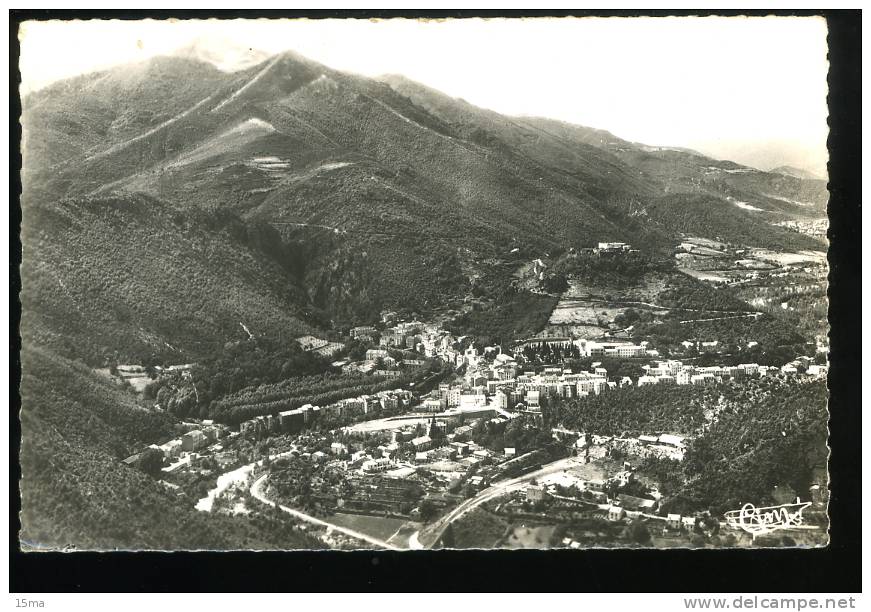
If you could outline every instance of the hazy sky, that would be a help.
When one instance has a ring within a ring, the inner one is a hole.
[[[826,158],[826,26],[823,18],[619,18],[415,21],[411,20],[346,20],[130,21],[28,22],[24,28],[20,65],[25,93],[62,78],[171,52],[203,36],[273,53],[289,48],[333,68],[371,75],[398,73],[478,105],[511,115],[539,115],[608,130],[625,139],[651,144],[692,147],[708,154],[766,168],[785,163],[824,173]]]

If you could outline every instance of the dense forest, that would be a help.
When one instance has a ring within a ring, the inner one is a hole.
[[[100,376],[81,364],[55,355],[48,351],[34,348],[22,352],[22,398],[23,412],[32,414],[54,431],[60,432],[70,444],[85,447],[96,447],[117,458],[123,458],[142,447],[143,442],[149,443],[172,438],[175,420],[170,415],[145,409],[137,403],[133,394],[125,391],[109,379]]]
[[[34,204],[27,208],[22,225],[22,239],[28,246],[22,265],[22,311],[21,333],[24,341],[97,366],[113,363],[141,363],[153,359],[167,363],[184,363],[212,353],[230,339],[246,337],[241,321],[256,335],[283,333],[286,338],[309,332],[314,328],[306,309],[307,297],[280,259],[277,246],[269,235],[196,210],[178,211],[170,204],[141,195],[67,201],[62,205]]]
[[[476,422],[469,438],[488,449],[501,453],[505,447],[515,448],[518,455],[547,446],[552,440],[551,436],[534,425],[534,421],[530,418],[518,417],[507,422],[493,423],[481,419]]]
[[[301,380],[292,379],[276,385],[263,385],[246,389],[214,403],[209,412],[210,417],[224,423],[234,425],[257,416],[271,414],[293,409],[309,404],[324,406],[342,399],[396,388],[409,382],[411,376],[396,378],[387,378],[379,376],[347,375],[343,374],[318,379],[306,378]]]
[[[558,400],[549,402],[542,410],[546,424],[600,435],[627,436],[664,432],[688,434],[701,426],[704,421],[704,411],[716,398],[715,393],[706,388],[694,386],[658,385],[639,387],[627,387],[616,391],[587,396],[571,400]]]
[[[758,283],[744,287],[741,292],[746,300],[761,299],[765,302],[759,309],[770,313],[794,328],[805,337],[810,338],[825,336],[828,332],[828,304],[826,283],[804,278],[795,279],[789,278],[776,283],[768,279],[765,284]],[[784,309],[781,303],[787,303],[788,308]]]
[[[511,342],[532,336],[544,328],[558,300],[551,296],[538,294],[522,290],[518,291],[508,288],[492,304],[479,310],[473,310],[457,317],[444,326],[455,335],[473,335],[487,345],[499,344],[506,345]]]
[[[582,251],[575,253],[570,253],[557,260],[549,271],[549,275],[556,278],[576,278],[585,284],[614,287],[628,287],[636,285],[649,275],[670,272],[674,266],[670,261],[648,253],[636,252],[607,254],[598,254]]]
[[[675,272],[669,276],[666,287],[657,297],[657,304],[671,308],[697,310],[711,312],[752,312],[755,310],[745,302],[736,297],[732,289],[727,287],[715,287],[684,274]]]
[[[293,377],[274,384],[262,384],[245,388],[208,404],[207,413],[209,417],[227,424],[233,425],[260,415],[272,414],[310,404],[325,406],[342,399],[404,387],[414,384],[416,390],[423,392],[449,372],[450,366],[431,361],[426,367],[404,371],[401,376],[390,378],[378,375],[365,375],[358,373],[326,374],[302,377]]]
[[[146,387],[144,396],[156,399],[160,405],[179,417],[195,417],[207,418],[215,401],[247,387],[273,383],[287,379],[313,376],[335,372],[327,359],[309,351],[305,351],[292,339],[280,340],[276,338],[259,337],[227,342],[219,352],[193,366],[186,375],[180,372],[165,373]]]
[[[675,347],[683,341],[715,341],[731,355],[724,356],[722,363],[728,366],[732,361],[743,362],[755,362],[760,364],[781,366],[799,355],[813,353],[816,349],[807,346],[806,339],[791,326],[778,317],[766,314],[755,317],[745,317],[725,318],[707,321],[690,319],[684,322],[674,316],[662,321],[636,322],[632,334],[634,341],[649,340],[658,348]]]
[[[684,462],[684,473],[687,483],[680,488],[670,506],[674,508],[711,509],[717,513],[739,508],[748,500],[757,505],[773,501],[771,495],[774,485],[789,485],[803,499],[810,499],[808,489],[819,476],[824,487],[828,453],[827,442],[828,433],[827,392],[825,381],[816,380],[799,384],[775,378],[765,378],[738,385],[725,385],[720,389],[725,402],[713,424],[690,444]]]

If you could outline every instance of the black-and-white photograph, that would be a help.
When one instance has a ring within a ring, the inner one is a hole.
[[[21,500],[19,544],[23,551],[577,549],[695,549],[820,548],[829,544],[828,353],[827,22],[822,16],[678,17],[601,18],[44,20],[23,22],[19,30],[21,121]]]

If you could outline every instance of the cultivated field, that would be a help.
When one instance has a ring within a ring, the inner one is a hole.
[[[616,315],[622,313],[626,308],[610,306],[603,303],[586,300],[582,300],[564,297],[559,301],[548,322],[549,325],[564,324],[581,324],[593,326],[605,325],[614,319]]]
[[[685,268],[681,270],[686,274],[699,280],[713,282],[726,282],[730,280],[729,277],[709,271],[703,271]]]
[[[753,257],[781,265],[787,265],[803,263],[823,263],[826,259],[826,253],[819,251],[803,251],[795,253],[785,252],[777,252],[761,249],[754,249],[752,252]]]
[[[382,517],[358,514],[336,513],[329,517],[329,522],[340,526],[349,528],[382,540],[387,540],[397,532],[407,521],[401,519],[389,517]]]

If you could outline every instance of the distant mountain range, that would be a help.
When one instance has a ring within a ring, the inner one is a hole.
[[[786,165],[784,165],[771,169],[769,172],[783,175],[805,180],[817,180],[815,181],[823,180],[821,177],[810,171]]]
[[[199,347],[220,341],[241,318],[250,328],[304,330],[330,319],[367,319],[383,307],[425,310],[467,294],[471,280],[503,273],[511,251],[528,256],[611,240],[626,241],[649,250],[669,250],[684,233],[774,248],[823,248],[818,241],[772,225],[777,221],[825,216],[826,182],[775,172],[764,172],[690,151],[633,144],[604,131],[542,118],[509,117],[475,107],[400,76],[371,79],[336,71],[290,52],[263,59],[255,52],[239,50],[235,62],[262,61],[232,72],[219,70],[211,53],[195,44],[178,54],[58,82],[24,99],[24,220],[25,252],[25,330],[72,355],[86,345],[89,360],[136,347],[195,355]]]

